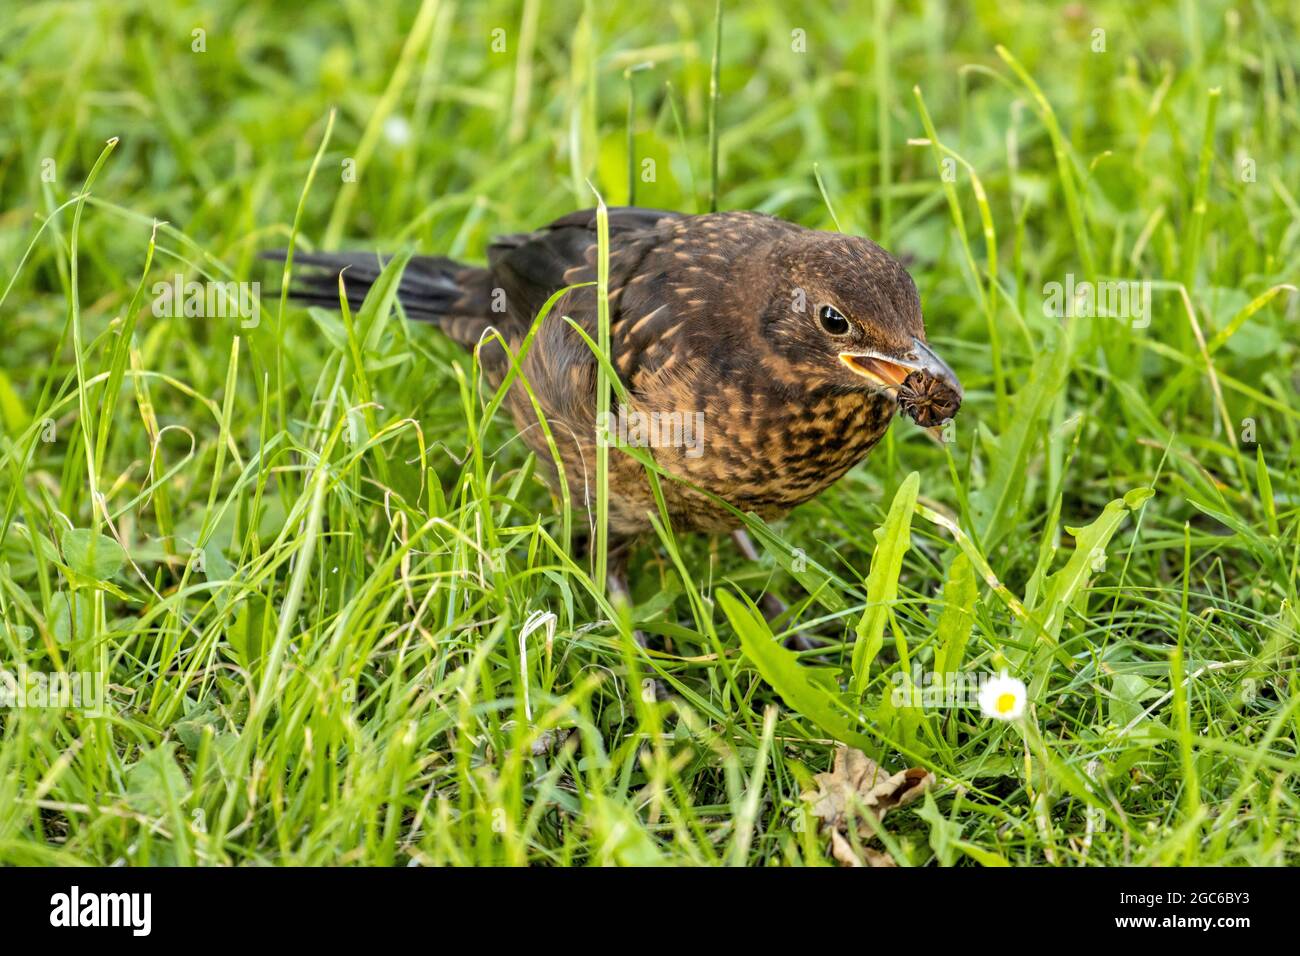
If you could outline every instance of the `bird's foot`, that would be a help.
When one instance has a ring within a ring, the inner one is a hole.
[[[789,611],[789,606],[774,594],[766,592],[759,599],[759,607],[765,618],[770,624],[784,617]],[[784,646],[789,650],[796,651],[808,651],[815,650],[823,646],[824,642],[808,634],[801,632],[795,632],[786,637],[783,642]]]
[[[632,599],[623,567],[619,565],[611,565],[607,571],[606,579],[608,592],[615,600],[619,600],[632,607]],[[642,679],[640,692],[645,703],[670,700],[671,694],[666,684],[658,678],[650,678]],[[633,629],[632,636],[636,644],[645,651],[650,649],[649,639],[645,633],[638,629]]]
[[[758,600],[759,607],[769,624],[786,616],[790,607],[772,592],[764,592]],[[784,645],[787,649],[795,651],[807,651],[814,650],[822,646],[823,642],[803,633],[797,632],[788,636],[784,641]],[[751,538],[743,528],[732,531],[732,536],[741,554],[746,560],[757,562],[760,556]]]

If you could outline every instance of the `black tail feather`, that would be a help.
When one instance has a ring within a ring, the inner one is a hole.
[[[341,274],[348,307],[356,312],[392,256],[378,253],[296,253],[293,258],[295,270],[289,292],[293,299],[327,308],[338,309],[340,304],[339,278]],[[406,313],[413,319],[435,321],[464,309],[469,303],[465,300],[469,291],[463,283],[479,271],[444,257],[420,256],[412,258],[405,268],[398,290],[398,299]],[[286,253],[283,249],[263,253],[263,258],[284,261]],[[300,266],[309,267],[300,273],[296,269]]]

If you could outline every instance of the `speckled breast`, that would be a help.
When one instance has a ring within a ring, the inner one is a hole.
[[[858,392],[812,396],[801,402],[772,399],[758,392],[746,404],[705,404],[702,433],[696,446],[657,448],[654,457],[665,469],[718,496],[742,512],[752,511],[767,519],[775,519],[821,492],[864,458],[885,433],[896,410],[896,402],[886,394]],[[734,513],[678,482],[662,482],[670,514],[683,530],[722,531],[739,525]],[[625,497],[623,517],[628,525],[642,524],[635,513],[651,502],[647,487]],[[640,465],[621,456],[624,460],[612,466],[623,473],[625,489]]]

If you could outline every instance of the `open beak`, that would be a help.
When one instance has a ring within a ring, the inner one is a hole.
[[[964,396],[962,387],[955,373],[928,345],[917,338],[912,338],[912,348],[902,355],[886,355],[879,353],[839,353],[839,360],[854,372],[881,388],[896,389],[912,371],[920,371],[930,374],[952,388],[960,398]]]

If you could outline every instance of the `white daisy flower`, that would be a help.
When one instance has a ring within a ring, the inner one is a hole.
[[[1006,721],[1018,719],[1023,715],[1026,706],[1027,694],[1027,687],[1020,679],[1008,676],[1007,671],[1002,671],[999,675],[985,682],[979,692],[979,704],[985,716]]]

